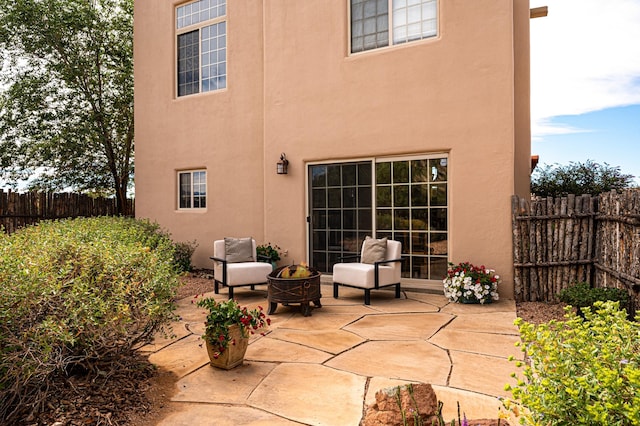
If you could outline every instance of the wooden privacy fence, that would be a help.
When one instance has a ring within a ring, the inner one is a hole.
[[[70,193],[53,193],[37,192],[19,193],[0,189],[0,225],[9,234],[24,226],[36,223],[41,220],[98,216],[116,216],[118,212],[115,198],[93,198],[84,194]],[[134,214],[134,200],[129,199],[128,210],[132,217]]]
[[[600,195],[598,202],[598,214],[596,218],[597,224],[595,261],[594,265],[596,270],[595,281],[599,286],[626,288],[630,288],[634,290],[637,297],[640,290],[640,189],[617,194],[613,192]]]
[[[576,282],[587,282],[594,286],[626,288],[632,297],[637,298],[640,287],[640,190],[626,190],[621,192],[614,191],[598,196],[583,195],[579,196],[571,195],[560,198],[546,198],[524,199],[517,196],[512,196],[512,215],[515,297],[517,301],[557,301],[557,294],[564,288]]]

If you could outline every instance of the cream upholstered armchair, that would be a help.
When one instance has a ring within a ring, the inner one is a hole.
[[[229,288],[229,299],[232,299],[234,295],[234,288],[242,286],[250,286],[253,291],[256,285],[261,284],[266,284],[267,280],[267,276],[272,270],[272,265],[269,263],[258,262],[258,258],[256,250],[256,241],[252,238],[226,238],[223,240],[218,240],[214,241],[214,256],[210,258],[214,261],[214,288],[215,294],[219,294],[219,285],[226,286]]]
[[[364,289],[364,299],[365,305],[370,305],[370,294],[371,290],[395,285],[395,297],[400,298],[401,264],[401,243],[393,240],[381,239],[375,239],[367,237],[363,243],[360,255],[354,257],[360,258],[360,262],[342,263],[335,264],[333,268],[333,297],[338,299],[338,291],[339,285]]]

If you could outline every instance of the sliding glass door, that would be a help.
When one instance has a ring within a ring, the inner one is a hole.
[[[403,261],[402,276],[406,278],[440,280],[446,273],[448,258],[447,158],[416,158],[418,159],[388,160],[382,159],[377,161],[375,169],[376,187],[376,234],[378,238],[387,237],[401,242],[403,249]]]
[[[310,239],[311,243],[310,258],[311,264],[322,272],[331,273],[334,264],[338,262],[341,257],[358,253],[360,244],[366,235],[372,235],[372,162],[362,162],[314,165],[309,166],[310,198]]]
[[[443,155],[388,159],[382,158],[369,161],[309,165],[309,204],[310,260],[312,265],[325,273],[331,273],[333,266],[344,256],[358,253],[365,236],[386,237],[402,242],[403,246],[402,277],[425,280],[440,280],[446,272],[448,257],[448,189],[447,178],[448,158]]]

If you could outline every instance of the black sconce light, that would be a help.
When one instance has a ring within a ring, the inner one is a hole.
[[[286,157],[285,153],[281,153],[280,157],[280,161],[277,162],[277,174],[287,174],[288,172],[288,165],[289,163]]]

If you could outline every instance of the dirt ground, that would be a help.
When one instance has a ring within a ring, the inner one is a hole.
[[[62,413],[52,405],[51,412],[38,418],[47,421],[33,424],[49,424],[59,426],[92,424],[146,426],[154,426],[162,419],[177,409],[176,405],[169,400],[174,393],[177,377],[171,373],[161,369],[147,368],[147,372],[137,377],[121,375],[113,378],[100,385],[98,389],[90,383],[82,384],[82,379],[74,380],[75,387],[69,389],[69,394],[60,396],[62,400],[68,402],[67,407],[73,407]],[[564,313],[562,304],[550,304],[538,302],[517,303],[517,315],[525,320],[536,324],[549,321],[553,319],[562,320]],[[213,291],[213,282],[210,278],[210,271],[203,270],[188,274],[182,278],[182,285],[179,289],[177,297],[179,299]],[[114,405],[113,398],[105,397],[109,395],[119,395],[118,403]],[[123,392],[123,389],[132,387],[137,390],[133,392]],[[84,393],[76,391],[79,389],[85,389]]]

